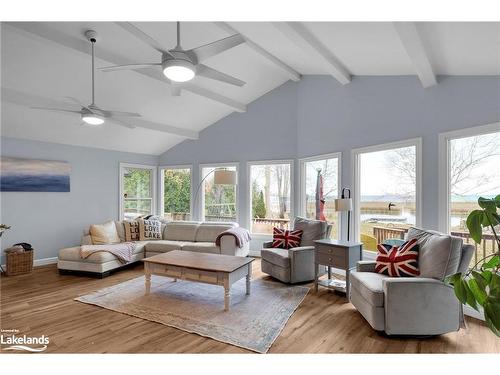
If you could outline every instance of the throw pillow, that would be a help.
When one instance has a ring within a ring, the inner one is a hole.
[[[137,221],[124,221],[123,223],[125,230],[125,241],[139,241],[140,239],[139,222]]]
[[[139,235],[141,241],[148,240],[162,240],[161,226],[161,222],[156,220],[149,220],[139,219]]]
[[[114,221],[109,221],[103,224],[94,224],[90,226],[90,234],[92,239],[92,243],[96,245],[105,244],[111,244],[120,243],[120,239],[117,232],[116,226]]]
[[[272,248],[279,248],[288,249],[301,246],[300,244],[303,232],[302,230],[290,230],[282,229],[274,227],[273,230],[273,235]]]
[[[375,272],[393,277],[415,277],[420,275],[418,264],[419,247],[415,238],[399,246],[393,246],[386,244],[380,244],[376,247],[378,251],[376,261]]]

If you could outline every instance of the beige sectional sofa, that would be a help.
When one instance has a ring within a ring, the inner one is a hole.
[[[216,246],[215,241],[219,234],[239,224],[235,223],[197,222],[175,222],[162,223],[162,240],[136,241],[136,247],[133,261],[139,261],[144,258],[174,250],[181,250],[205,253],[232,255],[246,257],[249,252],[249,243],[245,244],[242,248],[238,247],[233,236],[227,235],[222,237],[220,246]],[[101,277],[107,276],[112,271],[125,266],[113,255],[106,252],[95,253],[85,259],[80,258],[80,246],[60,249],[58,260],[58,269],[61,274],[78,272],[94,274]],[[124,227],[121,221],[115,222],[120,240],[125,241]],[[81,245],[93,244],[88,229],[84,233],[81,241]]]

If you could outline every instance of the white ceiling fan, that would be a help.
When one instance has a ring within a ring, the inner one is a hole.
[[[81,107],[80,110],[72,110],[61,108],[37,107],[31,107],[32,109],[52,111],[67,113],[71,113],[80,114],[83,123],[90,125],[100,125],[104,123],[106,118],[119,125],[131,128],[135,128],[135,126],[120,121],[117,117],[141,117],[141,115],[137,113],[107,110],[99,108],[95,103],[94,74],[95,69],[94,62],[95,57],[94,54],[94,45],[97,40],[97,33],[92,30],[85,31],[85,37],[91,42],[92,50],[92,73],[91,77],[92,95],[92,101],[90,105],[85,105],[75,98],[71,97],[65,97]]]
[[[154,63],[141,63],[112,66],[100,68],[102,71],[106,72],[119,70],[136,69],[152,67],[161,67],[164,75],[173,82],[186,82],[191,80],[196,76],[201,76],[237,86],[244,86],[245,82],[236,78],[209,67],[201,63],[206,59],[236,46],[244,42],[244,38],[239,34],[235,34],[226,38],[221,39],[211,43],[188,50],[184,50],[180,44],[180,22],[177,22],[177,45],[172,49],[165,48],[157,41],[130,23],[120,21],[119,25],[141,40],[149,45],[161,53],[161,61]]]

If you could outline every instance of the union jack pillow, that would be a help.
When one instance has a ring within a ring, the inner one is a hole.
[[[377,247],[378,252],[377,254],[375,270],[378,273],[387,275],[393,277],[415,277],[420,275],[418,264],[419,247],[417,243],[417,239],[413,239],[404,243],[400,246],[393,246],[385,244],[379,244]]]
[[[290,230],[282,229],[274,227],[273,230],[273,237],[272,248],[281,248],[288,249],[300,246],[301,238],[304,230]]]

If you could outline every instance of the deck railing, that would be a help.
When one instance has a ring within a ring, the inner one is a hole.
[[[476,264],[478,260],[498,251],[498,247],[494,235],[492,234],[483,233],[483,239],[480,244],[475,243],[468,232],[451,231],[451,235],[463,238],[465,243],[472,244],[475,246],[475,250],[473,260],[471,261],[471,265]],[[373,229],[373,235],[376,239],[378,243],[382,243],[384,240],[392,238],[404,239],[405,234],[409,230],[406,228],[395,228],[379,227],[375,226]]]

